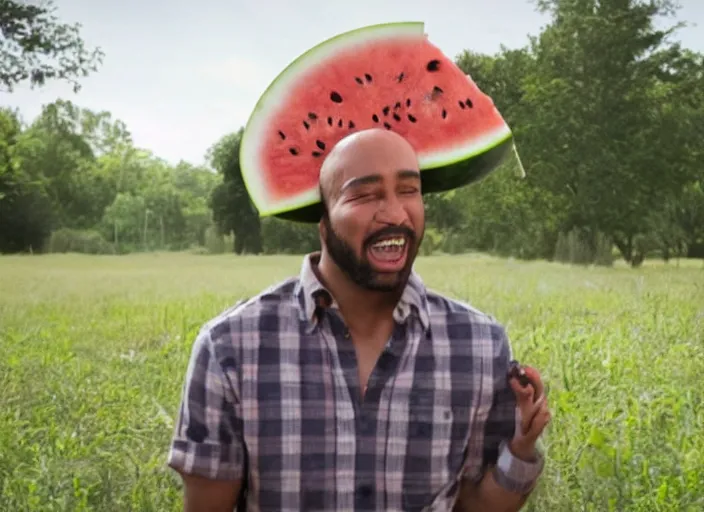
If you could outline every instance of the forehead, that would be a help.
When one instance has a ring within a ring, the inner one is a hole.
[[[347,189],[366,184],[393,182],[420,178],[417,156],[409,146],[388,141],[371,141],[367,144],[361,144],[355,148],[349,147],[340,157],[337,163],[334,189],[340,193]]]
[[[406,180],[420,180],[420,175],[419,171],[412,169],[399,169],[393,172],[387,172],[383,173],[375,172],[371,172],[357,176],[349,177],[345,182],[344,180],[339,188],[339,193],[341,194],[348,190],[357,188],[364,185],[383,184],[390,181],[396,182]]]

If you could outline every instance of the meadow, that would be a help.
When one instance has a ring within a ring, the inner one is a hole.
[[[300,270],[300,256],[247,257],[157,253],[122,256],[53,255],[0,257],[0,511],[174,511],[182,509],[180,481],[164,464],[191,344],[200,325],[232,303]],[[557,512],[598,511],[704,511],[704,267],[700,261],[649,263],[636,271],[621,265],[608,269],[498,259],[479,255],[421,257],[416,265],[428,286],[469,302],[506,324],[517,358],[540,369],[548,385],[554,419],[543,441],[548,461],[544,476],[525,510]]]

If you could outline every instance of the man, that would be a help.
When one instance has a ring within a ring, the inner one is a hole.
[[[348,136],[331,150],[320,172],[320,187],[326,211],[319,225],[322,251],[306,257],[300,274],[227,311],[203,328],[194,345],[168,464],[184,477],[186,511],[230,511],[246,497],[247,510],[278,511],[317,510],[322,511],[405,510],[519,511],[542,470],[542,459],[534,445],[551,417],[537,371],[525,368],[534,385],[524,387],[507,377],[511,353],[503,328],[481,312],[427,290],[411,268],[424,234],[424,206],[416,154],[406,140],[389,130],[368,130]]]

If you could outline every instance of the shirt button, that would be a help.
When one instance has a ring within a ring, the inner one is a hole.
[[[358,487],[357,491],[362,497],[367,498],[371,496],[373,492],[373,487],[370,485],[362,485]]]
[[[374,419],[367,414],[362,414],[359,421],[360,434],[365,435],[372,435],[374,432],[375,422],[374,424]]]

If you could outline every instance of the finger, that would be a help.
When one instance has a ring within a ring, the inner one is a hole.
[[[551,422],[552,415],[546,403],[543,403],[538,412],[534,416],[528,427],[524,432],[523,436],[527,441],[534,442],[541,435],[545,428]]]
[[[536,415],[538,415],[543,408],[547,406],[545,396],[541,396],[536,402],[527,404],[519,408],[521,420],[521,427],[523,434],[529,431]]]
[[[542,381],[541,376],[538,370],[532,367],[528,366],[524,366],[524,370],[526,374],[530,380],[533,388],[534,388],[534,400],[543,395],[544,391],[544,385]]]

